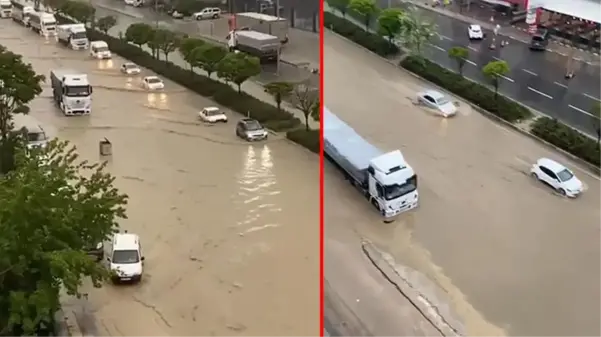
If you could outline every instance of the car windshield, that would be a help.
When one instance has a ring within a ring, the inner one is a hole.
[[[261,125],[256,121],[249,121],[251,122],[246,122],[245,126],[246,130],[250,131],[254,131],[261,130],[263,129]]]
[[[400,184],[388,185],[384,186],[384,196],[385,200],[391,200],[395,199],[412,192],[417,189],[417,177],[418,176],[414,175],[408,179],[405,184],[399,185]]]
[[[206,115],[209,116],[214,116],[221,115],[221,112],[219,110],[215,109],[209,109],[211,110],[206,110]]]
[[[135,69],[138,67],[134,64],[125,64],[125,68],[128,69]]]
[[[117,250],[113,252],[112,261],[112,263],[117,264],[131,264],[140,262],[140,258],[137,250]]]
[[[71,97],[85,97],[90,95],[90,86],[68,86],[66,89],[66,96]]]
[[[44,141],[46,140],[46,136],[44,133],[38,132],[31,132],[27,134],[28,140],[30,142],[35,142]]]
[[[104,52],[109,51],[108,47],[104,46],[100,46],[102,47],[95,47],[96,52]]]
[[[161,80],[157,78],[147,78],[147,82],[153,84],[157,83],[161,83]]]
[[[86,32],[77,32],[72,34],[72,39],[76,40],[81,39],[86,39],[87,37]]]
[[[557,175],[560,181],[564,182],[569,180],[573,178],[573,175],[569,170],[565,169],[557,173]]]
[[[542,36],[533,36],[532,39],[534,41],[540,42],[544,40]]]

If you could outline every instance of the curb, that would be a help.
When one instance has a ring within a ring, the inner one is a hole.
[[[575,162],[591,173],[599,177],[601,176],[601,169],[570,153],[534,135],[528,131],[524,130],[513,124],[485,110],[462,98],[461,99],[463,100],[475,110],[491,120],[507,126],[537,141],[546,147],[556,151]],[[328,28],[327,29],[332,33],[343,39],[376,56],[406,73],[427,83],[443,91],[453,97],[460,97],[454,94],[450,94],[447,89],[441,87],[406,69],[396,64],[391,60],[385,58],[352,41],[349,39],[336,33]]]

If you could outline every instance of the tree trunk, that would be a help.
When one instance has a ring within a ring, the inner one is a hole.
[[[278,111],[281,111],[281,100],[276,100],[276,104]]]
[[[164,52],[165,57],[165,61],[168,62],[168,54],[170,53]]]
[[[304,116],[305,117],[305,121],[306,131],[309,131],[310,130],[309,125],[309,114],[305,113]]]
[[[236,85],[238,86],[238,93],[241,94],[241,83]]]

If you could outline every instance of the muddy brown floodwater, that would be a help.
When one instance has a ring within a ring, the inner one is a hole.
[[[3,20],[0,30],[0,40],[9,50],[23,55],[26,62],[31,62],[36,71],[47,76],[52,68],[70,68],[89,74],[94,87],[92,116],[65,118],[53,105],[50,88],[47,84],[43,94],[30,104],[32,112],[55,137],[72,141],[84,159],[99,160],[98,141],[106,137],[114,144],[108,170],[117,177],[116,186],[130,196],[127,219],[121,226],[140,235],[146,260],[144,278],[141,284],[129,286],[106,285],[100,289],[86,288],[88,300],[69,300],[65,309],[76,311],[85,335],[309,335],[319,334],[319,175],[318,157],[278,136],[264,143],[249,144],[236,138],[233,129],[238,115],[230,112],[231,122],[225,125],[208,126],[197,122],[195,112],[213,103],[168,81],[164,93],[147,93],[138,89],[139,78],[129,78],[118,73],[118,66],[124,61],[118,57],[102,62],[89,59],[86,52],[76,52],[47,41],[11,21]]]

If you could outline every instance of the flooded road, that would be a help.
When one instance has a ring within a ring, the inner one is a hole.
[[[105,137],[112,142],[114,150],[107,169],[117,178],[116,186],[130,196],[128,217],[121,227],[140,235],[146,261],[143,281],[140,285],[120,286],[106,285],[101,289],[86,289],[89,299],[69,302],[65,310],[77,311],[84,335],[310,335],[319,333],[319,170],[317,157],[276,135],[264,143],[249,144],[236,138],[233,129],[239,115],[229,112],[230,124],[210,126],[199,124],[195,112],[213,103],[168,81],[164,93],[147,93],[139,89],[139,78],[128,78],[117,71],[123,60],[115,56],[112,61],[90,60],[86,52],[76,52],[47,41],[6,19],[0,27],[0,40],[9,50],[22,55],[38,72],[48,76],[51,69],[68,68],[87,73],[94,88],[92,114],[88,117],[64,117],[52,103],[50,85],[45,85],[44,93],[30,104],[32,115],[39,119],[52,135],[71,141],[84,159],[98,160],[98,142]]]
[[[358,247],[361,239],[368,239],[393,255],[397,263],[423,273],[444,291],[455,310],[463,318],[468,335],[599,335],[600,281],[600,195],[599,180],[566,159],[530,139],[493,123],[462,102],[457,118],[441,120],[413,105],[411,99],[427,85],[345,40],[326,31],[324,50],[325,64],[325,104],[366,138],[384,150],[401,149],[419,176],[420,206],[416,211],[402,216],[395,224],[384,224],[366,200],[342,179],[342,175],[330,165],[326,165],[325,200],[327,246],[329,241]],[[586,186],[586,192],[576,200],[563,199],[528,176],[529,166],[540,157],[549,157],[561,161],[573,169]],[[390,304],[391,300],[375,286],[364,290],[361,295],[378,297]],[[353,281],[338,277],[342,288]],[[326,256],[326,277],[329,262],[340,258]],[[366,316],[365,326],[375,318]],[[356,291],[348,302],[355,302]]]

